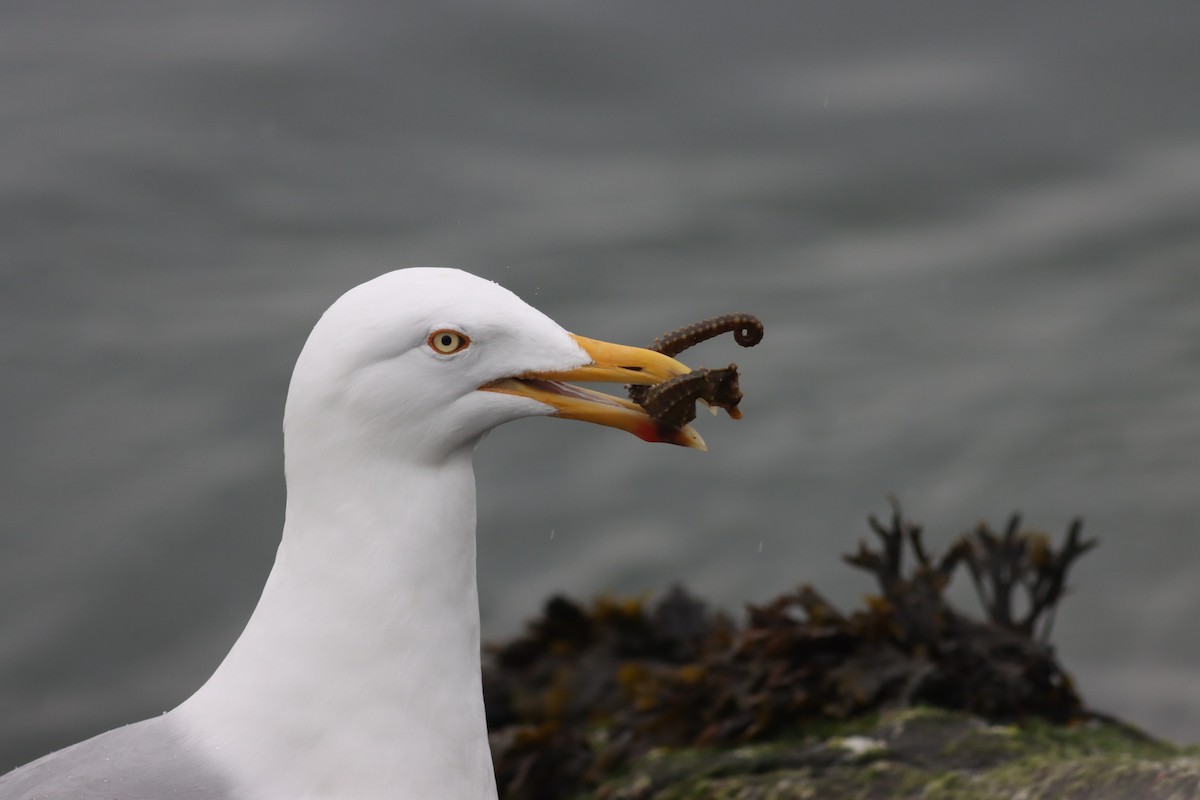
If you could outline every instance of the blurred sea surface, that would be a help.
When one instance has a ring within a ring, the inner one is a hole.
[[[400,265],[459,265],[502,283],[578,334],[638,344],[705,315],[746,309],[766,321],[764,344],[744,352],[725,339],[688,354],[694,364],[742,366],[745,420],[699,419],[710,453],[647,445],[615,431],[539,418],[492,433],[478,453],[480,586],[485,639],[513,634],[549,594],[641,593],[680,582],[729,610],[811,581],[845,607],[874,587],[839,561],[894,491],[938,547],[984,518],[999,526],[1013,510],[1058,536],[1076,514],[1103,545],[1081,562],[1057,619],[1056,644],[1089,702],[1166,736],[1200,741],[1200,102],[1200,5],[1068,2],[983,4],[607,3],[178,0],[38,3],[13,0],[0,9],[0,771],[98,731],[170,709],[208,676],[247,620],[270,566],[283,517],[280,418],[291,367],[312,323],[344,289]]]

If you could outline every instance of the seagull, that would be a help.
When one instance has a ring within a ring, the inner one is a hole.
[[[570,381],[652,385],[689,372],[688,367],[661,353],[576,336],[496,283],[453,268],[411,268],[388,273],[348,291],[317,322],[298,358],[289,387],[283,422],[287,498],[282,540],[262,595],[246,627],[214,674],[187,701],[160,716],[126,725],[43,757],[0,777],[0,800],[484,800],[497,797],[482,695],[476,561],[473,451],[488,431],[503,422],[542,414],[624,429],[643,439],[705,449],[695,429],[665,430],[631,401],[566,383]]]

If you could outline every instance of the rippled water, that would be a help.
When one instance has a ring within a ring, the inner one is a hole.
[[[710,454],[647,446],[616,432],[546,420],[520,421],[494,433],[479,452],[480,582],[486,636],[507,635],[553,590],[639,592],[678,580],[731,609],[810,580],[845,605],[872,587],[837,561],[894,490],[940,543],[976,522],[1023,510],[1029,523],[1058,533],[1078,513],[1104,545],[1080,564],[1056,637],[1088,700],[1167,735],[1200,741],[1200,579],[1200,104],[1195,103],[1200,7],[1073,3],[970,7],[755,4],[753,12],[707,3],[533,3],[75,2],[6,4],[0,11],[0,630],[0,769],[86,735],[172,707],[209,674],[247,619],[270,564],[283,515],[279,423],[290,367],[314,319],[342,290],[397,265],[456,264],[498,280],[580,334],[636,343],[706,314],[750,309],[766,320],[767,340],[753,352],[711,343],[692,361],[742,364],[745,420],[701,420]]]

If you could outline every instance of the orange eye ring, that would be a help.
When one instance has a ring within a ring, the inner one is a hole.
[[[427,341],[429,347],[439,354],[444,355],[450,355],[466,349],[470,344],[470,339],[463,333],[450,329],[440,329],[431,333]]]

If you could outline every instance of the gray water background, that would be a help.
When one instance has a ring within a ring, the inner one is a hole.
[[[689,360],[742,365],[745,420],[700,419],[709,454],[646,444],[614,431],[540,418],[497,430],[479,450],[479,561],[485,637],[511,635],[549,593],[643,592],[681,581],[727,609],[812,581],[845,606],[873,587],[838,561],[893,490],[939,545],[983,518],[1000,525],[1012,509],[1056,535],[1079,513],[1103,546],[1079,564],[1055,637],[1087,700],[1165,735],[1200,741],[1200,265],[1200,5],[1183,3],[806,4],[443,2],[18,2],[0,5],[0,770],[103,729],[170,709],[208,676],[246,621],[270,565],[283,516],[280,419],[291,365],[318,314],[346,288],[396,266],[453,263],[499,281],[580,334],[632,343],[708,314],[749,309],[766,320],[767,339],[753,352],[713,342]]]

